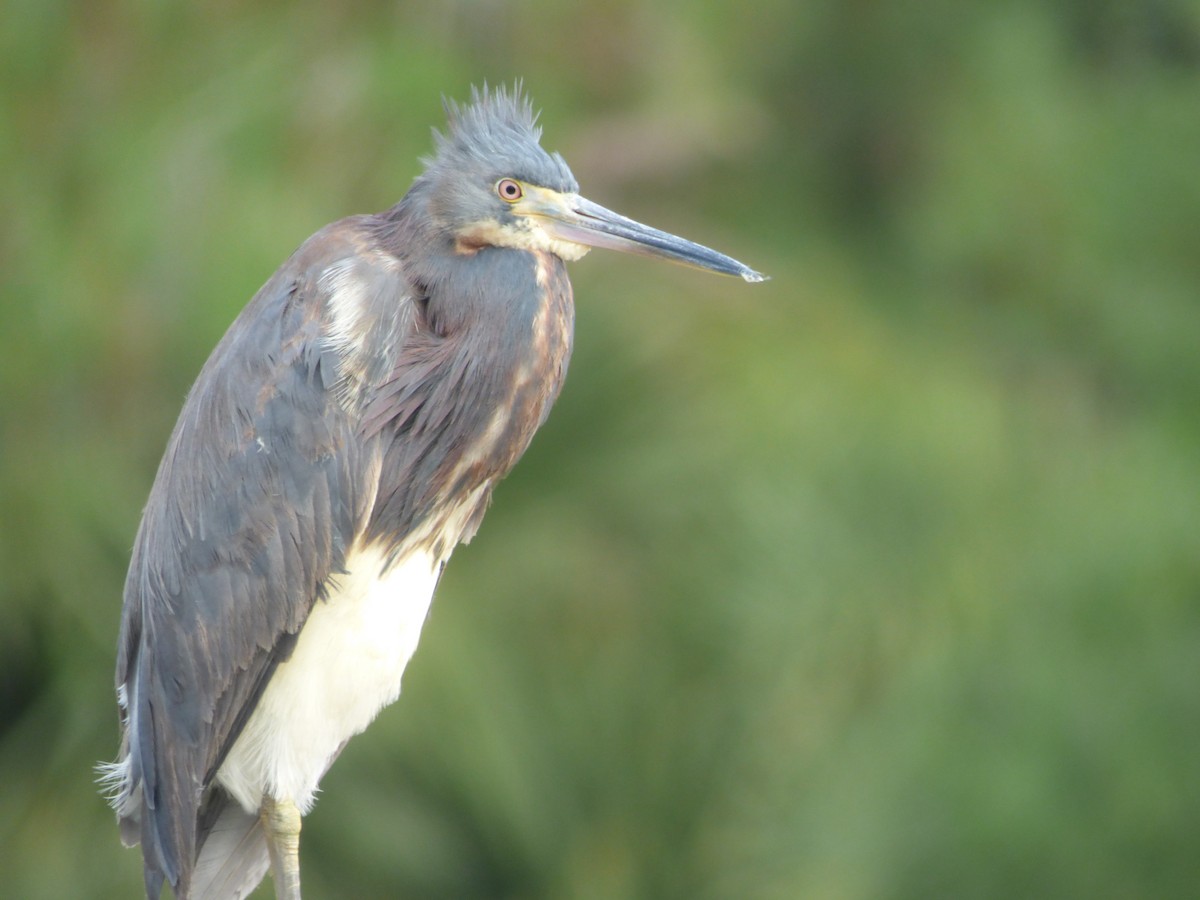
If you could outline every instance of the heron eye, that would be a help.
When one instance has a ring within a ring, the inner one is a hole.
[[[509,202],[514,202],[520,199],[523,195],[523,191],[519,183],[512,179],[506,178],[499,181],[496,186],[497,192],[501,198]]]

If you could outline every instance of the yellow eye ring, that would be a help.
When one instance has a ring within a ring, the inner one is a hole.
[[[510,203],[514,203],[521,199],[523,195],[523,190],[520,184],[512,178],[503,178],[496,185],[496,190],[500,198]]]

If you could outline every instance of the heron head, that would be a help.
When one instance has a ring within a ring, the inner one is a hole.
[[[426,162],[425,180],[429,191],[429,213],[452,237],[459,253],[473,254],[486,246],[551,252],[565,260],[578,260],[594,246],[660,258],[754,281],[765,280],[762,275],[720,252],[631,220],[582,197],[574,177],[562,156],[542,149],[534,109],[517,84],[513,89],[472,89],[471,103],[462,105],[447,100],[448,132],[435,132],[436,154]]]

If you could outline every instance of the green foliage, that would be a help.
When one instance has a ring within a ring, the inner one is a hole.
[[[26,898],[135,896],[141,872],[92,787],[90,766],[117,749],[111,673],[122,580],[141,505],[186,388],[235,312],[298,242],[333,217],[389,206],[407,186],[440,118],[439,95],[521,76],[544,112],[547,145],[563,151],[593,199],[728,251],[774,277],[757,287],[597,252],[573,268],[579,311],[576,360],[560,405],[443,582],[402,699],[342,755],[304,827],[306,896],[660,898],[1192,897],[1200,877],[1200,452],[1200,165],[1200,11],[1193,3],[841,4],[513,4],[260,6],[14,1],[0,33],[0,229],[0,851],[5,893]]]

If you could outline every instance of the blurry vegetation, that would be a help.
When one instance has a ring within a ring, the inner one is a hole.
[[[0,31],[0,780],[0,880],[13,898],[132,897],[141,889],[139,855],[121,850],[111,815],[94,793],[90,765],[117,750],[111,674],[122,582],[137,519],[175,414],[202,361],[244,302],[303,238],[334,217],[387,207],[406,189],[441,117],[439,96],[521,76],[544,111],[545,144],[563,151],[593,199],[726,250],[774,276],[759,288],[597,251],[573,268],[579,311],[576,357],[563,399],[471,545],[449,567],[402,698],[337,763],[304,833],[306,897],[775,898],[1195,897],[1200,875],[1200,10],[1194,2],[840,3],[509,3],[255,5],[12,0]]]

